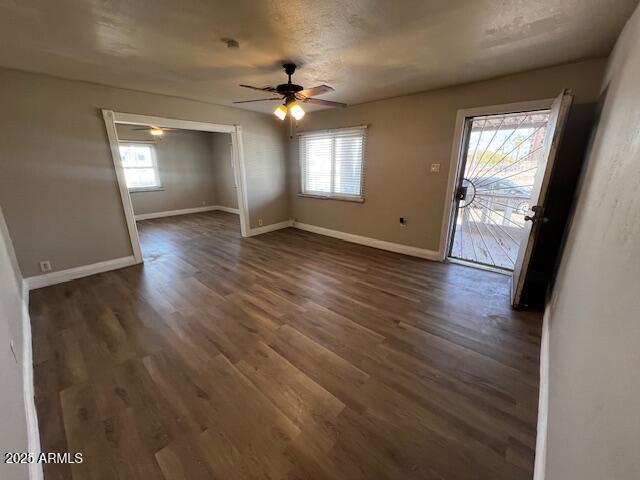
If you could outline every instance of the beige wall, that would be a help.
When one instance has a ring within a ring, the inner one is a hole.
[[[538,460],[537,478],[549,480],[629,480],[640,477],[640,252],[640,11],[638,9],[625,28],[612,55],[602,90],[602,110],[590,150],[574,217],[553,295],[546,317],[549,339],[549,383],[548,424],[547,441],[546,470]],[[541,412],[547,410],[543,401]]]
[[[457,110],[467,108],[549,98],[557,96],[564,87],[573,88],[577,103],[596,101],[606,60],[599,59],[528,72],[476,83],[353,106],[345,109],[334,109],[310,113],[300,122],[300,130],[313,130],[369,124],[366,152],[366,181],[365,202],[361,204],[341,201],[298,197],[299,187],[299,174],[298,161],[293,141],[290,150],[290,191],[293,217],[300,222],[397,243],[438,251],[444,209],[450,159]],[[429,173],[431,163],[440,163],[440,174]],[[408,225],[402,228],[398,222],[400,216],[408,218]]]
[[[117,111],[226,124],[239,124],[243,126],[245,162],[247,167],[248,199],[251,226],[256,227],[260,217],[266,225],[289,219],[286,183],[285,147],[281,124],[273,116],[183,99],[109,87],[5,69],[0,69],[0,103],[2,110],[0,121],[0,197],[22,271],[26,277],[39,274],[38,260],[50,259],[55,271],[126,256],[132,254],[104,125],[99,108],[107,108]]]
[[[212,133],[209,138],[210,142],[209,146],[214,162],[214,173],[216,196],[216,205],[234,208],[238,208],[235,174],[232,159],[231,138],[229,134],[216,133]]]
[[[0,208],[0,452],[28,452],[27,441],[22,371],[23,349],[22,320],[22,278],[15,259],[13,248],[2,213]],[[26,480],[28,476],[27,465],[7,465],[0,461],[0,477],[4,480]],[[15,356],[10,347],[11,340],[14,344]]]
[[[174,130],[166,133],[161,140],[155,142],[154,146],[162,190],[130,192],[134,213],[143,214],[216,205],[216,186],[214,164],[223,160],[214,158],[210,149],[210,134],[206,132],[183,130]],[[119,141],[134,140],[149,140],[150,134],[132,129],[139,127],[122,124],[116,125]]]
[[[365,204],[296,197],[299,186],[297,157],[286,150],[286,127],[272,116],[166,96],[143,93],[0,68],[0,103],[4,108],[0,124],[0,197],[24,276],[39,275],[38,261],[49,259],[55,271],[131,255],[131,251],[100,108],[200,121],[243,125],[251,227],[257,227],[261,217],[265,226],[294,217],[301,222],[437,251],[438,247],[456,110],[469,107],[551,97],[565,87],[574,87],[577,102],[591,102],[596,96],[605,61],[593,60],[476,83],[307,115],[301,125],[309,130],[370,123],[367,151],[367,187]],[[441,163],[440,174],[429,174],[430,163]],[[408,217],[408,226],[401,229],[397,218]]]

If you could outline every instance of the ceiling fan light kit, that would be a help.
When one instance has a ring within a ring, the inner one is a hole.
[[[295,120],[300,120],[303,116],[304,118],[305,113],[301,106],[295,101],[294,101],[288,104],[288,110]]]
[[[133,128],[134,131],[146,131],[150,135],[159,141],[163,137],[165,132],[175,130],[172,128],[163,127],[157,126],[149,125],[147,126],[142,126],[138,128]]]
[[[288,114],[292,116],[295,120],[299,120],[304,117],[305,113],[301,106],[295,101],[287,101],[283,104],[279,105],[273,112],[280,120],[284,120]]]
[[[273,113],[281,120],[283,120],[286,118],[288,110],[286,106],[282,104],[275,109]]]
[[[288,77],[288,82],[274,87],[270,86],[261,88],[247,85],[240,85],[242,87],[279,95],[279,97],[244,101],[238,101],[233,103],[247,103],[261,101],[284,100],[284,103],[278,106],[273,112],[280,120],[284,120],[289,115],[296,120],[302,119],[305,114],[304,110],[298,102],[315,104],[332,107],[346,107],[346,104],[313,98],[313,95],[321,95],[335,90],[331,87],[326,85],[322,85],[306,89],[299,85],[292,83],[291,78],[296,69],[296,65],[292,63],[284,63],[283,67]]]

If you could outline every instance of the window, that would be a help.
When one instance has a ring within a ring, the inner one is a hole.
[[[366,127],[355,127],[336,130],[304,133],[299,135],[299,149],[301,173],[301,195],[307,195],[358,201],[364,201],[364,156]]]
[[[142,143],[120,143],[119,147],[127,185],[130,191],[140,191],[161,189],[161,187],[155,155],[154,145]]]

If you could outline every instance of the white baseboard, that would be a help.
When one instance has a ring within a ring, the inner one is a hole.
[[[239,215],[239,209],[225,206],[216,206],[215,210],[221,211],[225,212]]]
[[[249,231],[247,236],[250,237],[270,232],[281,229],[287,228],[293,226],[293,222],[294,221],[290,220],[285,221],[256,228],[251,228]]]
[[[539,402],[538,412],[537,431],[533,480],[544,480],[546,473],[547,438],[549,400],[549,323],[551,312],[550,306],[547,306],[544,312],[541,340],[540,363]]]
[[[136,264],[134,256],[128,256],[82,266],[25,278],[24,281],[29,290],[40,288],[56,284],[67,282],[75,279],[126,267]]]
[[[150,213],[146,214],[141,214],[135,215],[135,221],[142,220],[151,219],[174,216],[197,213],[212,211],[224,211],[230,213],[239,214],[239,209],[223,206],[216,205],[212,206],[207,206],[184,209]]]
[[[22,361],[23,373],[23,393],[27,431],[28,451],[36,456],[41,452],[41,448],[39,432],[39,428],[35,403],[32,343],[32,337],[29,310],[29,289],[27,284],[23,279],[22,288],[22,303],[23,349]],[[43,468],[41,463],[33,462],[29,464],[29,480],[43,480]]]
[[[302,223],[298,222],[293,222],[293,227],[303,230],[340,239],[349,242],[398,253],[435,261],[442,261],[439,252],[431,250],[400,244],[362,236]]]

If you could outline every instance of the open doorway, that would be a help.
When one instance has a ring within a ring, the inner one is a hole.
[[[549,109],[469,116],[465,120],[462,146],[459,162],[459,173],[447,255],[449,259],[508,273],[514,270],[523,236],[527,216],[531,215],[533,189],[544,152],[544,145],[549,117]]]
[[[172,245],[173,237],[180,238],[178,224],[190,225],[189,231],[216,231],[223,226],[226,231],[247,236],[248,216],[246,197],[246,184],[242,152],[241,130],[239,126],[213,124],[114,112],[103,109],[104,117],[134,255],[138,262],[154,257]],[[203,224],[193,226],[196,220]],[[141,249],[141,236],[144,240]]]
[[[144,259],[155,259],[176,249],[182,244],[184,233],[179,230],[181,225],[193,235],[197,224],[199,234],[205,235],[222,228],[229,232],[240,232],[240,225],[233,165],[231,137],[229,133],[160,128],[115,122],[120,156],[132,204]]]
[[[511,291],[512,305],[517,308],[527,306],[525,299],[532,288],[537,273],[531,267],[532,254],[540,236],[541,226],[551,220],[546,213],[548,209],[548,193],[573,96],[570,89],[564,89],[555,99],[458,111],[452,162],[456,167],[450,170],[448,195],[452,202],[450,210],[445,214],[442,245],[447,247],[442,251],[443,259],[467,265],[506,273],[511,276]]]

